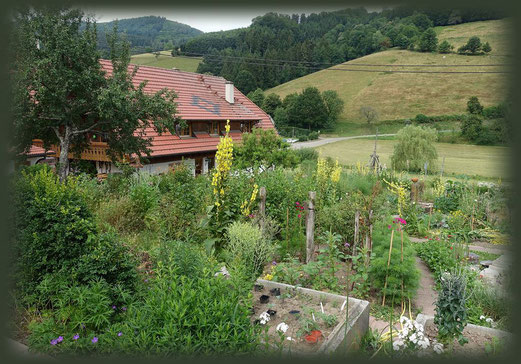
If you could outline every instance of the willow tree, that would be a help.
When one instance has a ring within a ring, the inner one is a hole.
[[[61,181],[67,176],[70,152],[79,153],[88,147],[87,133],[92,132],[103,135],[108,145],[107,155],[114,161],[126,155],[133,155],[141,159],[149,154],[150,139],[144,137],[144,128],[153,127],[160,133],[175,130],[176,116],[175,92],[164,89],[150,95],[144,92],[146,81],[134,86],[133,79],[138,67],[129,68],[130,56],[128,42],[118,36],[117,25],[108,37],[110,48],[110,59],[113,69],[110,75],[103,70],[100,61],[100,55],[97,49],[97,34],[95,21],[79,10],[46,7],[20,10],[13,15],[13,27],[11,43],[12,57],[10,77],[13,102],[13,149],[18,153],[26,152],[30,148],[33,139],[42,139],[46,148],[56,144],[60,145],[59,172]]]
[[[395,146],[391,160],[393,168],[397,170],[408,170],[416,172],[422,171],[425,163],[427,163],[430,170],[435,170],[438,156],[435,145],[437,138],[437,133],[434,128],[409,125],[400,130],[397,134],[397,142]]]

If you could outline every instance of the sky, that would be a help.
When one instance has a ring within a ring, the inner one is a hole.
[[[292,7],[246,8],[242,10],[237,8],[211,8],[207,7],[201,8],[176,8],[175,5],[167,8],[162,7],[132,8],[127,6],[119,8],[111,7],[83,7],[82,10],[95,16],[97,22],[108,22],[117,19],[121,19],[132,18],[151,15],[161,16],[171,20],[186,24],[204,32],[209,32],[247,27],[251,24],[252,19],[271,11],[282,13],[291,14],[295,13],[302,14],[318,13],[322,11],[330,11],[342,9],[350,6],[343,5],[305,6]],[[375,7],[366,7],[368,11],[379,10]]]

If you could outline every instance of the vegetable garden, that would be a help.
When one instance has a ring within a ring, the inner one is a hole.
[[[481,185],[422,176],[419,196],[411,196],[417,185],[407,175],[384,170],[377,173],[362,166],[346,170],[336,162],[303,151],[296,166],[256,172],[234,169],[234,147],[227,136],[223,138],[217,152],[217,167],[211,174],[192,177],[191,171],[182,166],[164,175],[149,175],[127,168],[101,182],[85,175],[70,176],[63,183],[48,166],[26,167],[14,174],[12,183],[13,239],[12,336],[34,351],[53,356],[86,354],[102,356],[111,355],[179,356],[184,355],[266,355],[265,323],[269,321],[269,309],[260,312],[255,283],[258,278],[366,300],[393,326],[397,322],[412,324],[418,311],[413,302],[420,282],[415,257],[420,257],[432,271],[440,293],[435,321],[439,331],[439,342],[413,340],[402,330],[383,334],[369,331],[361,341],[360,354],[390,356],[421,352],[427,348],[435,355],[450,355],[454,337],[465,343],[461,332],[466,323],[509,329],[510,306],[505,295],[499,295],[479,277],[479,269],[469,263],[469,243],[478,239],[504,244],[509,234],[509,189],[499,184]],[[274,348],[290,331],[297,345],[317,345],[308,338],[321,327],[330,328],[338,322],[339,308],[316,303],[299,307],[298,317],[290,322],[279,322],[272,336]],[[443,283],[448,273],[464,293],[454,299]],[[461,303],[453,315],[459,322],[455,327],[447,317],[453,305],[445,305],[441,299]],[[309,222],[310,190],[316,193],[313,205],[314,220]],[[417,200],[433,203],[433,209],[425,209]],[[414,244],[412,237],[428,241]],[[272,295],[277,303],[281,296]],[[267,350],[275,356],[279,351]]]

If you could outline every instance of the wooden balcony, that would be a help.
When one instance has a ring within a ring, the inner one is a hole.
[[[109,162],[111,161],[105,151],[109,148],[105,142],[91,142],[90,147],[82,152],[79,158],[83,160],[100,161]],[[60,154],[60,145],[52,145],[51,149],[56,152],[55,156],[58,158]],[[33,145],[43,147],[43,141],[37,139],[33,141]],[[69,159],[76,159],[73,153],[69,153]]]

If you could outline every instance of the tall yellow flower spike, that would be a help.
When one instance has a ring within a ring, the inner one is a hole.
[[[214,169],[212,177],[212,183],[215,200],[215,204],[218,208],[222,206],[223,199],[225,195],[226,187],[229,176],[229,172],[231,168],[233,160],[233,144],[232,139],[229,135],[230,129],[229,121],[228,119],[225,128],[225,136],[220,138],[220,141],[217,147],[216,158],[216,166]]]

